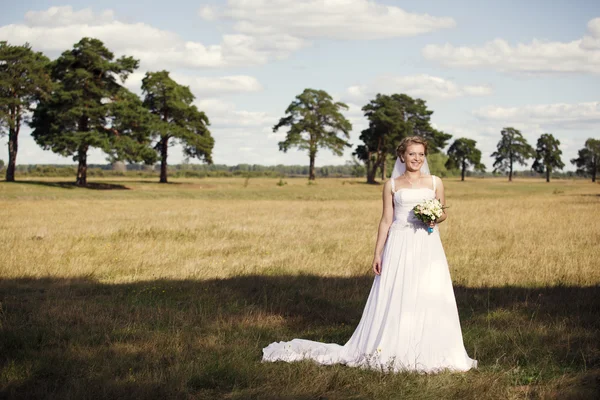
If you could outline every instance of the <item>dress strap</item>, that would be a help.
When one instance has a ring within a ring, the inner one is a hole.
[[[436,180],[434,175],[430,175],[432,176],[433,190],[435,193],[436,189]]]
[[[392,178],[390,178],[391,182],[391,188],[392,194],[395,193],[395,180],[392,176]]]

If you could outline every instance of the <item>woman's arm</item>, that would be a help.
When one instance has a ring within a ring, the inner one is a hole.
[[[382,214],[379,225],[372,267],[375,274],[379,275],[381,272],[381,255],[387,238],[388,232],[393,220],[393,198],[391,190],[391,183],[389,179],[384,185],[382,196],[383,206]]]

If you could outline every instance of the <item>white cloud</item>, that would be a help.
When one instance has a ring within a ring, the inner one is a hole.
[[[238,129],[242,131],[247,128],[252,128],[255,132],[256,128],[260,128],[264,131],[268,129],[270,131],[271,127],[277,122],[277,118],[266,112],[258,112],[254,111],[238,110],[234,103],[214,98],[196,100],[194,103],[200,110],[205,112],[209,118],[211,125],[211,131],[225,128],[230,129]]]
[[[588,22],[588,35],[584,36],[581,45],[582,48],[590,50],[600,50],[600,18],[596,18]]]
[[[199,11],[199,15],[206,20],[212,21],[216,19],[235,21],[234,28],[237,32],[253,35],[287,34],[303,38],[364,39],[378,39],[396,37],[407,37],[453,27],[457,24],[452,17],[437,17],[426,14],[409,13],[396,6],[390,6],[367,0],[229,0],[224,8],[204,5]]]
[[[219,76],[215,77],[195,76],[174,72],[169,76],[181,85],[188,86],[196,98],[201,98],[218,96],[230,94],[258,92],[264,90],[259,81],[254,77],[245,75]],[[136,93],[141,94],[141,86],[145,73],[139,72],[135,72],[129,76],[125,84],[128,89]]]
[[[59,7],[52,7],[43,11],[28,11],[25,15],[25,21],[29,27],[54,27],[81,24],[92,25],[101,25],[110,22],[114,20],[114,14],[112,10],[106,10],[95,15],[92,10],[88,8],[77,11],[74,11],[71,6],[63,6]]]
[[[554,127],[563,128],[573,128],[581,130],[598,130],[600,127],[600,102],[586,102],[573,104],[564,103],[529,105],[517,107],[505,107],[491,106],[483,107],[473,112],[475,116],[481,119],[491,121],[498,121],[505,124],[516,122],[550,128]]]
[[[428,45],[423,48],[422,53],[425,58],[438,62],[445,66],[461,68],[492,68],[503,72],[540,73],[587,73],[600,74],[600,18],[595,18],[588,23],[588,34],[582,38],[568,42],[548,42],[534,39],[528,44],[520,43],[514,46],[502,39],[496,39],[478,47],[471,47],[465,46],[457,47],[451,44],[439,45]]]
[[[439,77],[422,74],[418,75],[400,76],[380,76],[368,84],[352,86],[347,89],[345,96],[355,101],[367,101],[372,98],[378,93],[390,94],[397,93],[405,93],[409,95],[427,100],[436,99],[453,99],[458,97],[473,96],[484,96],[492,94],[492,89],[490,85],[461,85],[449,80]]]
[[[258,65],[267,63],[270,59],[282,59],[286,58],[292,53],[308,45],[308,42],[294,36],[274,34],[272,35],[252,36],[243,34],[230,34],[223,36],[223,41],[221,46],[222,52],[227,64],[234,65]]]
[[[147,69],[180,67],[191,68],[209,68],[235,66],[258,65],[263,64],[273,59],[281,59],[306,45],[305,41],[288,35],[266,35],[259,38],[242,34],[224,35],[219,44],[208,45],[195,41],[186,41],[176,33],[159,29],[144,23],[128,23],[119,21],[110,9],[95,14],[90,8],[75,11],[69,6],[64,7],[53,7],[45,11],[33,11],[26,14],[25,23],[0,26],[0,37],[12,43],[30,43],[34,49],[52,53],[56,53],[69,49],[83,37],[94,37],[103,41],[109,49],[117,54],[127,54],[140,59],[142,67]]]

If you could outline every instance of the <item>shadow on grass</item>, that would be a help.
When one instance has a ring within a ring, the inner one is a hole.
[[[83,186],[77,185],[73,182],[58,181],[60,182],[41,181],[21,180],[14,183],[23,184],[43,186],[56,188],[71,189],[75,189],[82,188],[80,189],[103,190],[131,190],[126,186],[121,184],[117,184],[98,182],[90,182]]]
[[[141,179],[127,179],[127,182],[146,184],[155,184],[161,186],[169,186],[173,185],[173,186],[186,184],[188,182],[174,182],[170,181],[166,183],[162,182],[154,178],[148,178],[147,180]],[[197,178],[200,179],[202,178]]]
[[[473,388],[491,386],[500,399],[504,391],[526,388],[528,393],[557,391],[555,396],[580,398],[600,394],[600,287],[559,287],[537,288],[505,287],[481,288],[455,287],[467,351],[480,362],[480,369],[453,380],[441,377],[438,386],[418,374],[397,374],[386,389],[377,373],[344,367],[326,367],[303,363],[261,363],[261,348],[274,341],[302,338],[343,344],[350,337],[360,318],[373,278],[369,276],[343,277],[294,276],[246,276],[217,280],[161,280],[121,284],[104,284],[91,279],[0,279],[0,397],[76,399],[93,398],[317,398],[322,395],[337,398],[359,394],[360,398],[388,398],[399,390],[411,399],[411,381],[417,397],[447,398],[463,392],[463,398],[478,398]],[[289,395],[292,387],[297,395]]]

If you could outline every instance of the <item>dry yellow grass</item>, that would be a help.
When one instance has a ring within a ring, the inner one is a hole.
[[[275,179],[210,178],[165,185],[131,179],[99,180],[87,190],[51,179],[37,179],[14,184],[0,183],[0,398],[87,398],[320,398],[459,398],[463,399],[590,398],[600,394],[600,313],[600,265],[597,248],[600,238],[600,224],[595,220],[600,206],[600,185],[582,181],[490,180],[446,181],[449,219],[441,225],[442,239],[452,272],[467,351],[481,362],[479,370],[457,375],[382,374],[340,366],[323,367],[307,362],[288,364],[260,364],[260,349],[272,341],[298,337],[341,344],[349,338],[360,317],[373,278],[370,265],[381,208],[381,186],[368,186],[357,180],[323,179],[309,186],[304,179],[289,179],[281,188]]]
[[[25,185],[17,186],[3,185],[0,190],[0,275],[5,278],[26,277],[88,277],[104,282],[129,282],[152,279],[199,279],[233,277],[243,274],[290,274],[305,273],[326,276],[347,276],[368,273],[381,206],[379,188],[333,179],[318,181],[317,188],[306,185],[305,180],[288,180],[288,186],[276,187],[274,179],[252,179],[246,188],[242,179],[205,179],[200,182],[189,181],[163,188],[153,183],[123,182],[130,190],[118,192],[52,188]],[[527,180],[509,184],[503,180],[480,180],[465,183],[446,181],[450,218],[440,226],[442,237],[455,282],[470,286],[577,284],[590,285],[600,283],[600,262],[594,248],[600,241],[600,225],[595,218],[600,206],[600,187],[587,182],[562,181],[547,185],[541,181]],[[148,192],[157,196],[139,196]]]

